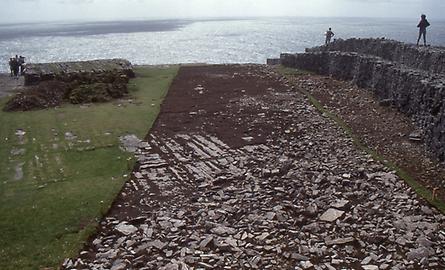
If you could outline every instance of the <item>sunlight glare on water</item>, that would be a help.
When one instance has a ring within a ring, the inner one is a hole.
[[[124,22],[109,22],[118,30],[109,32],[97,29],[97,25],[89,24],[69,25],[65,30],[64,25],[0,25],[0,72],[8,71],[8,59],[16,54],[25,56],[28,62],[43,62],[72,61],[111,58],[126,58],[134,64],[210,63],[265,63],[267,58],[276,57],[283,52],[302,52],[305,48],[322,44],[324,40],[324,33],[328,27],[332,27],[336,38],[365,37],[385,37],[412,43],[416,41],[417,35],[416,20],[396,20],[349,18],[261,18],[259,19],[231,20],[209,20],[177,22],[171,20],[172,28],[168,29],[133,29],[135,22],[129,26]],[[441,46],[445,45],[445,22],[432,22],[432,26],[429,30],[429,38],[432,44]],[[145,26],[153,22],[145,22]],[[100,25],[106,26],[107,22]],[[169,25],[168,21],[163,24]]]

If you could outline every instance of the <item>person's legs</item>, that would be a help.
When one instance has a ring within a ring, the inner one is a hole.
[[[419,30],[419,35],[417,40],[417,44],[418,46],[422,35],[422,32],[423,31]]]
[[[424,45],[426,46],[427,45],[426,38],[426,31],[423,32],[423,37]]]

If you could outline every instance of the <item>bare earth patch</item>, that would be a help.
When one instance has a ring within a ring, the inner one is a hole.
[[[315,269],[444,269],[445,250],[444,216],[423,202],[403,181],[377,161],[356,148],[351,139],[332,121],[318,112],[302,93],[298,92],[273,70],[263,66],[223,66],[183,67],[173,83],[154,127],[136,152],[138,164],[110,211],[101,221],[98,233],[89,243],[77,259],[64,261],[63,269]]]

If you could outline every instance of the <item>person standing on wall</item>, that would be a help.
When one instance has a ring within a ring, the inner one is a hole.
[[[9,61],[10,73],[10,77],[13,77],[14,75],[14,58],[10,58]]]
[[[421,20],[417,26],[419,29],[419,34],[417,42],[417,47],[419,44],[419,42],[422,36],[423,36],[424,46],[426,46],[426,30],[430,25],[430,24],[426,18],[426,15],[422,14],[421,16]]]
[[[19,56],[19,61],[20,75],[24,76],[22,75],[24,75],[25,61],[25,57],[21,56]]]
[[[329,28],[325,35],[326,37],[325,43],[326,45],[332,42],[331,41],[331,40],[334,35],[335,35],[332,30],[333,29]]]
[[[12,62],[13,76],[16,79],[18,79],[20,66],[19,61],[19,59],[17,55],[16,56],[15,58],[12,58]]]

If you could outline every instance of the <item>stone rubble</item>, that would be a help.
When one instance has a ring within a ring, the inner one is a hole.
[[[239,119],[247,127],[258,132],[266,125],[272,125],[275,130],[260,142],[256,140],[245,141],[240,138],[240,146],[232,147],[218,136],[203,129],[198,132],[168,132],[162,129],[162,122],[151,133],[135,153],[139,162],[135,170],[119,196],[114,210],[101,221],[98,234],[77,259],[67,259],[61,269],[160,269],[164,270],[207,269],[445,269],[445,216],[421,200],[395,173],[356,148],[350,138],[330,120],[318,112],[300,92],[294,91],[285,79],[266,67],[258,66],[247,66],[243,74],[233,74],[234,77],[278,81],[278,88],[265,90],[262,95],[244,95],[227,103],[225,111],[216,113]],[[240,111],[249,111],[238,118]]]

